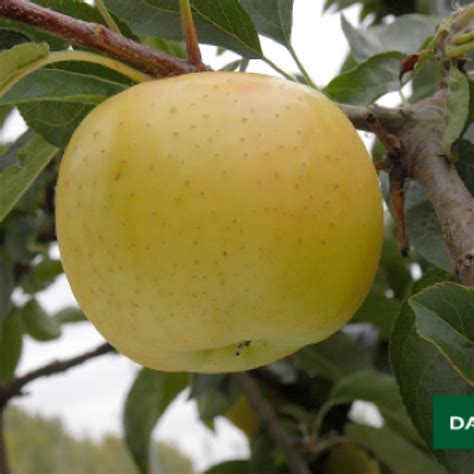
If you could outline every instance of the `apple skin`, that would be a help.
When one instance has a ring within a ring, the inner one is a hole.
[[[338,107],[318,92],[296,83],[257,74],[204,72],[139,84],[95,107],[76,130],[66,150],[60,168],[56,202],[57,234],[64,267],[75,297],[96,329],[120,352],[144,366],[165,371],[218,372],[242,371],[267,364],[332,335],[352,317],[370,289],[378,263],[383,233],[382,201],[377,176],[367,152],[355,129]]]

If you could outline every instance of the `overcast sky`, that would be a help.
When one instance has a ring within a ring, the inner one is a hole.
[[[90,362],[63,375],[37,381],[28,386],[29,395],[15,402],[33,412],[61,416],[70,431],[79,436],[101,437],[106,432],[121,433],[121,412],[124,399],[138,367],[125,357],[109,355]],[[197,422],[195,404],[186,402],[182,396],[180,402],[171,407],[159,423],[154,433],[154,438],[177,444],[193,461],[196,468],[200,471],[216,461],[248,456],[248,443],[243,435],[224,420],[218,420],[216,436]],[[322,0],[295,0],[293,43],[301,59],[317,84],[324,85],[334,76],[349,50],[340,29],[340,14],[328,14],[321,16]],[[19,374],[54,359],[75,355],[99,344],[103,340],[89,323],[65,327],[64,334],[59,340],[46,343],[38,343],[26,338]],[[75,303],[66,280],[63,276],[57,283],[41,295],[41,301],[50,311]],[[274,62],[287,71],[297,71],[289,55],[282,47],[264,38],[262,42],[265,52]],[[230,53],[215,61],[214,48],[204,47],[204,61],[216,68],[233,59]],[[22,131],[23,127],[20,118],[11,119],[1,139],[11,139]],[[357,24],[358,6],[345,10],[344,14],[351,23]],[[274,73],[263,64],[253,61],[250,71]]]

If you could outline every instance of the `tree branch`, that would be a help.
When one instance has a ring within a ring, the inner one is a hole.
[[[447,98],[447,89],[442,89],[432,97],[423,100],[411,107],[411,117],[404,124],[400,134],[407,150],[407,158],[413,176],[421,185],[425,191],[435,210],[442,228],[446,243],[455,266],[455,270],[464,284],[468,286],[474,286],[474,199],[459,175],[454,164],[446,159],[443,144],[443,137],[445,126],[445,114]]]
[[[290,438],[281,426],[278,418],[269,404],[262,395],[257,384],[249,374],[245,372],[241,372],[233,375],[240,389],[260,418],[263,425],[278,447],[283,451],[288,467],[293,474],[310,474],[309,469],[301,456],[296,449]]]
[[[116,351],[111,345],[105,343],[93,350],[72,358],[59,361],[55,361],[28,373],[20,377],[16,377],[1,384],[0,385],[0,411],[4,408],[13,397],[19,396],[23,395],[22,390],[24,386],[37,379],[42,377],[49,376],[66,371],[91,359],[109,353]]]
[[[186,74],[197,71],[196,66],[187,61],[179,59],[142,44],[138,43],[115,32],[97,23],[90,23],[61,14],[25,0],[0,0],[0,15],[37,28],[42,31],[71,42],[71,43],[104,52],[109,56],[122,61],[154,76]]]
[[[399,138],[404,147],[408,176],[418,181],[426,193],[436,212],[454,265],[454,271],[459,274],[461,280],[465,285],[474,287],[474,199],[457,172],[455,166],[444,157],[444,149],[442,143],[445,125],[446,89],[442,89],[436,94],[407,107],[390,109],[376,106],[363,107],[340,104],[340,108],[351,121],[355,127],[361,130],[370,131],[369,115],[373,115],[385,130]]]

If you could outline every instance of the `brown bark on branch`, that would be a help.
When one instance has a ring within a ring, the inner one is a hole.
[[[410,106],[392,109],[375,106],[366,107],[342,105],[339,106],[356,128],[370,132],[371,125],[367,119],[368,115],[373,115],[386,131],[398,137],[404,148],[404,156],[409,176],[420,183],[432,204],[438,217],[456,271],[465,285],[474,287],[474,199],[459,175],[454,165],[445,158],[442,141],[445,127],[446,89],[441,89],[438,93]]]
[[[154,76],[160,76],[175,75],[193,72],[197,70],[195,65],[134,41],[110,30],[102,25],[95,23],[89,23],[45,8],[25,0],[0,0],[0,15],[26,24],[37,28],[52,35],[69,41],[73,44],[82,46],[106,53],[109,56],[122,61]]]
[[[59,361],[55,361],[28,373],[20,377],[16,377],[1,384],[0,385],[0,411],[4,408],[13,397],[19,396],[23,395],[22,389],[31,382],[39,378],[60,373],[79,365],[93,358],[116,351],[111,345],[105,343],[93,350],[72,358]]]
[[[298,452],[291,439],[284,430],[272,408],[262,395],[257,384],[249,374],[244,372],[234,374],[234,377],[243,394],[260,418],[263,426],[272,438],[277,446],[282,450],[289,468],[293,474],[310,474],[309,469],[305,462]]]

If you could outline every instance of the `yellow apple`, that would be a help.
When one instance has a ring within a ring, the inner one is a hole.
[[[76,298],[90,320],[117,350],[144,366],[169,371],[219,372],[244,370],[267,364],[332,335],[351,318],[370,288],[378,262],[382,238],[382,203],[377,177],[367,151],[350,122],[337,107],[323,95],[300,84],[257,74],[204,72],[139,84],[103,102],[84,119],[69,143],[60,168],[57,192],[57,232],[64,268]]]

